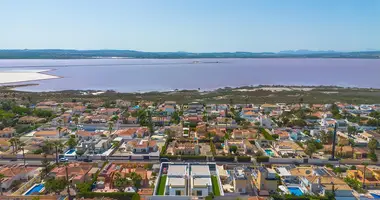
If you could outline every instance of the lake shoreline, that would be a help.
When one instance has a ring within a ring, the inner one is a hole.
[[[0,77],[5,77],[6,75],[9,80],[8,80],[1,82],[0,81],[0,86],[17,87],[23,87],[21,86],[16,86],[18,85],[13,86],[8,84],[15,84],[28,83],[36,81],[40,81],[47,80],[64,78],[63,76],[53,75],[49,74],[48,72],[54,71],[57,69],[46,69],[48,70],[34,71],[36,72],[20,71],[0,71]],[[35,83],[34,86],[38,85],[40,84]],[[20,81],[20,77],[21,75],[21,79]],[[11,77],[8,76],[11,75]],[[21,84],[24,85],[26,84]]]

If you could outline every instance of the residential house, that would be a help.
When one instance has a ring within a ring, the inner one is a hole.
[[[271,104],[264,104],[260,106],[260,110],[261,110],[266,113],[269,113],[273,111],[274,110],[279,109],[279,106]]]
[[[237,149],[236,153],[240,155],[242,155],[246,154],[247,150],[244,140],[235,140],[231,139],[229,140],[225,140],[224,143],[224,150],[226,153],[230,152],[230,150],[232,146],[236,146],[237,148]]]
[[[25,182],[29,180],[31,178],[38,174],[38,168],[36,167],[31,167],[29,166],[25,167],[22,165],[12,165],[8,166],[4,166],[0,167],[0,174],[4,175],[4,177],[1,182],[1,187],[3,192],[9,189],[15,181],[21,181]]]
[[[115,136],[123,138],[123,140],[131,140],[138,136],[137,135],[136,133],[138,129],[136,128],[127,128],[129,129],[124,129],[115,131],[113,134],[113,135],[117,135]]]
[[[199,144],[190,142],[181,143],[174,141],[172,143],[167,150],[167,153],[170,155],[199,155],[200,153],[200,148]]]
[[[242,118],[250,122],[254,122],[259,121],[259,116],[261,115],[257,112],[256,112],[254,108],[243,108],[240,114]]]
[[[65,113],[61,115],[61,118],[64,124],[69,124],[72,118],[72,114],[70,113]]]
[[[272,193],[276,192],[278,187],[278,180],[276,171],[272,169],[264,167],[259,167],[257,171],[257,173],[253,173],[254,180],[257,188],[259,192],[259,194],[261,193],[265,193],[265,191]]]
[[[77,106],[73,107],[72,111],[74,115],[76,114],[80,115],[85,112],[86,108],[86,106],[80,105],[81,106]]]
[[[86,140],[88,140],[93,138],[94,137],[100,137],[100,134],[99,133],[91,132],[83,130],[77,130],[75,134],[78,139],[83,140],[81,139]]]
[[[377,167],[366,167],[366,170],[364,170],[364,166],[357,166],[355,170],[347,170],[347,176],[350,178],[356,179],[362,183],[364,182],[365,188],[368,189],[379,189],[380,187],[380,169]],[[364,174],[365,172],[365,176]]]
[[[35,108],[38,109],[52,111],[58,111],[58,103],[54,101],[46,101],[44,102],[39,102],[36,106]]]
[[[303,150],[304,151],[299,145],[292,141],[288,140],[283,140],[285,141],[278,141],[273,144],[273,148],[277,153],[283,157],[294,157],[298,155],[299,154],[303,154]]]
[[[118,108],[104,108],[100,109],[98,113],[102,115],[106,115],[109,116],[115,115],[120,113],[120,109]]]
[[[95,174],[88,173],[94,168],[92,163],[69,163],[67,167],[67,171],[70,182],[71,181],[76,184],[78,183],[82,183],[88,181],[89,181],[94,177],[91,177]],[[62,165],[59,165],[50,171],[49,176],[54,177],[57,179],[65,179],[66,177],[66,166]]]
[[[127,142],[127,150],[131,151],[134,153],[145,153],[154,152],[158,151],[158,147],[156,143],[156,141],[152,140],[140,139],[136,139]]]
[[[12,145],[9,141],[9,139],[7,138],[0,138],[0,151],[6,151],[10,149]]]
[[[20,118],[19,117],[18,123],[25,124],[31,124],[42,123],[46,122],[46,119],[32,116],[24,116]]]
[[[15,129],[11,127],[6,127],[8,128],[5,128],[1,130],[0,131],[0,138],[9,138],[13,137],[16,132],[16,130]]]
[[[235,168],[233,172],[233,181],[234,191],[240,193],[247,193],[248,191],[248,187],[250,187],[250,183],[247,176],[244,171],[243,168],[239,167],[237,168]]]
[[[36,137],[53,138],[58,138],[62,137],[65,133],[68,133],[68,130],[64,128],[60,131],[56,130],[43,130],[35,132],[33,136]]]
[[[77,145],[76,149],[82,151],[88,151],[88,153],[95,154],[101,154],[108,150],[112,145],[111,146],[111,142],[112,138],[105,139],[101,138],[90,138],[92,139],[83,140],[79,141],[78,145]]]
[[[207,196],[213,191],[212,188],[211,173],[208,165],[191,165],[190,167],[191,177],[190,181],[191,187],[191,192],[192,196],[203,196],[203,197]]]

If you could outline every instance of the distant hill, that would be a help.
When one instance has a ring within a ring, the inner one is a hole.
[[[85,59],[108,58],[143,58],[170,59],[193,58],[355,58],[380,59],[380,51],[369,51],[347,52],[326,51],[294,50],[281,51],[277,53],[271,52],[262,52],[258,53],[248,52],[225,52],[203,53],[179,52],[147,52],[128,50],[81,50],[59,49],[19,49],[9,50],[5,49],[0,51],[0,59]]]

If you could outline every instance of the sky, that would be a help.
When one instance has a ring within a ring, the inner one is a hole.
[[[69,0],[0,0],[0,49],[122,49],[157,52],[179,51],[198,52],[231,52],[238,51],[261,52],[275,52],[283,50],[295,50],[300,49],[350,51],[373,50],[380,50],[380,0],[223,0]]]

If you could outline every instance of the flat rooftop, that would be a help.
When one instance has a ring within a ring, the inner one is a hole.
[[[192,183],[193,187],[207,187],[212,185],[211,180],[211,178],[193,178],[193,182]]]
[[[169,165],[167,175],[170,176],[183,176],[187,175],[187,165]]]
[[[207,165],[191,165],[191,175],[194,176],[208,176],[212,175],[210,173],[209,166]]]
[[[167,184],[172,187],[185,187],[185,179],[183,178],[168,178]]]

